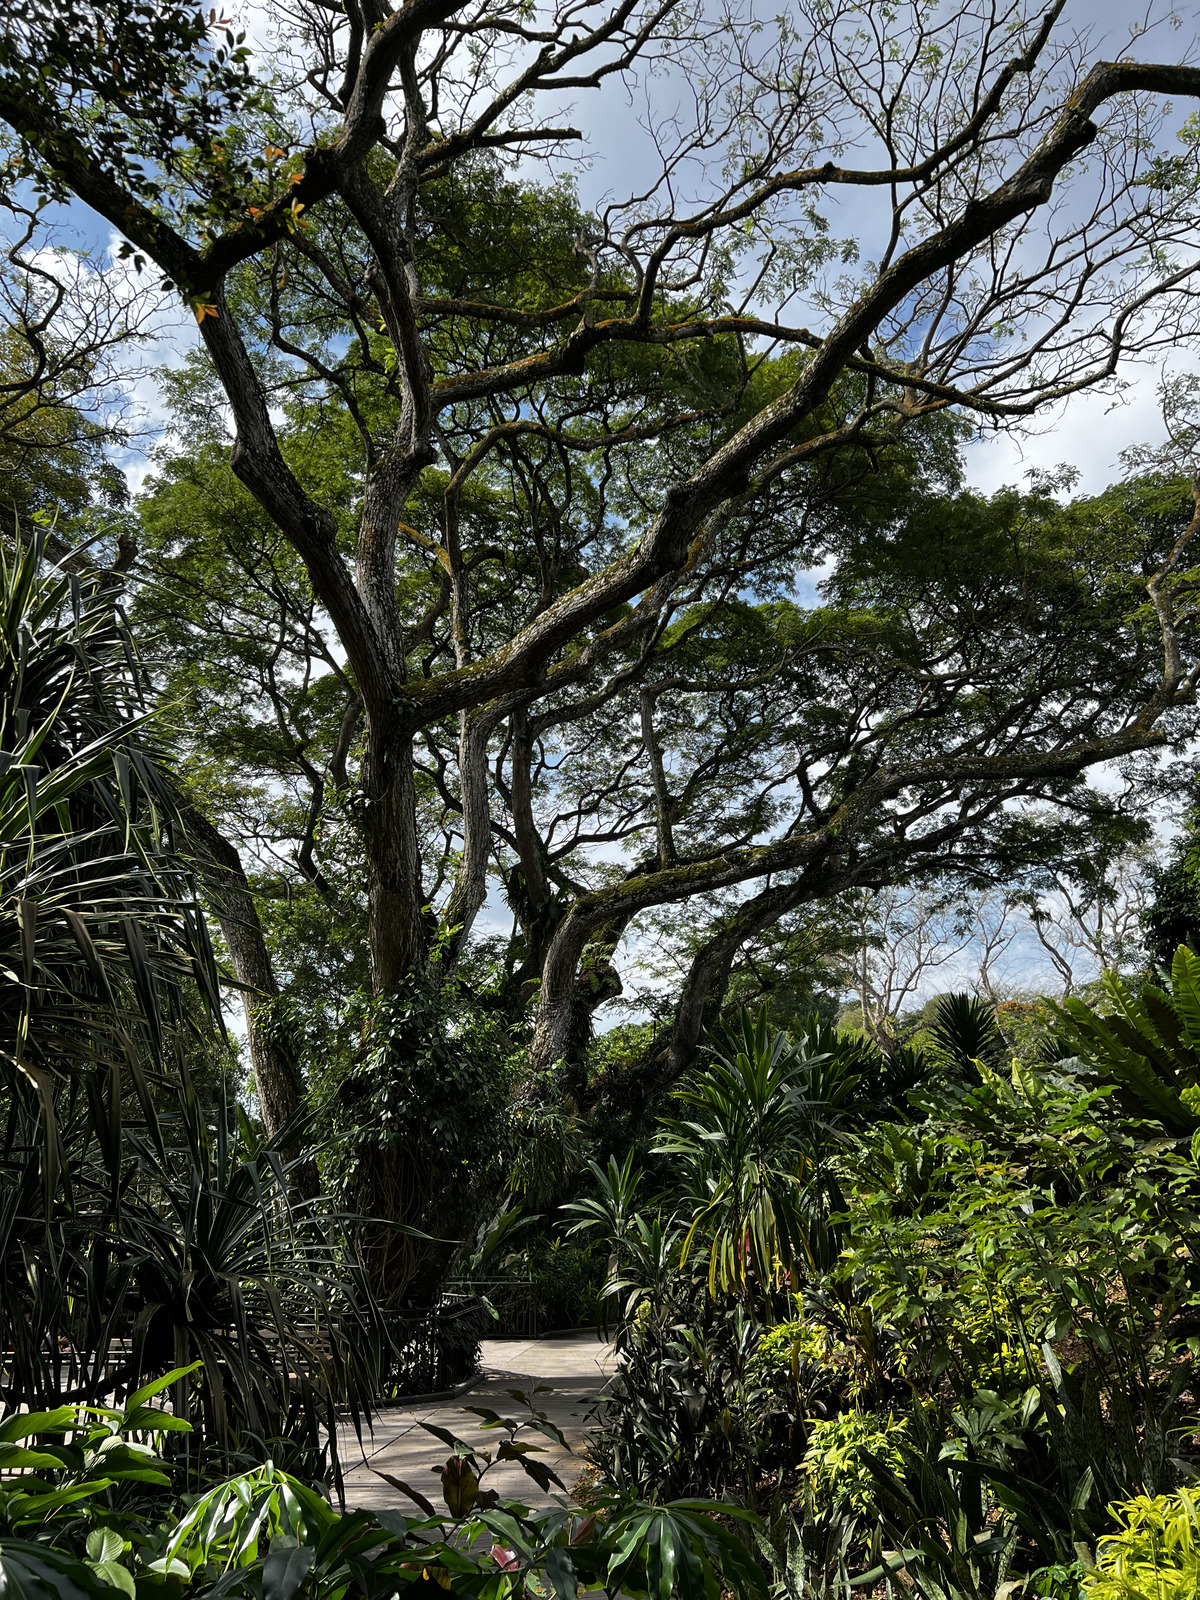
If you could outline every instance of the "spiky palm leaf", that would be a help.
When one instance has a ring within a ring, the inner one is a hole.
[[[277,1451],[282,1435],[302,1444],[310,1466],[336,1432],[334,1406],[347,1403],[360,1414],[378,1388],[381,1335],[373,1305],[337,1242],[336,1220],[294,1205],[279,1152],[297,1132],[284,1129],[275,1145],[257,1145],[247,1125],[231,1140],[225,1113],[212,1126],[179,1061],[170,1061],[170,1033],[197,990],[216,1016],[217,974],[147,710],[132,642],[103,576],[84,582],[59,569],[43,570],[40,541],[0,554],[0,1242],[0,1370],[0,1407],[53,1404],[64,1395],[93,1402],[172,1367],[202,1363],[194,1392],[176,1398],[201,1424],[197,1443],[226,1453]]]
[[[976,1077],[978,1066],[995,1067],[1003,1057],[1004,1043],[996,1018],[995,1007],[985,1000],[962,993],[943,995],[938,1001],[929,1031],[938,1050],[956,1070],[969,1078]]]
[[[59,569],[44,571],[41,537],[14,550],[0,551],[0,1081],[13,1105],[26,1089],[36,1092],[44,1125],[44,1175],[49,1193],[62,1168],[56,1099],[68,1079],[85,1079],[97,1093],[102,1075],[108,1088],[107,1126],[115,1135],[122,1097],[114,1074],[127,1073],[150,1127],[156,1122],[144,1068],[161,1063],[166,1026],[180,1015],[183,987],[196,982],[216,1016],[216,966],[186,860],[175,849],[178,821],[156,753],[131,640],[103,574],[86,581]]]
[[[1184,1093],[1200,1090],[1200,957],[1181,944],[1173,959],[1171,993],[1149,983],[1136,993],[1114,973],[1105,974],[1101,982],[1108,1009],[1103,1013],[1074,998],[1065,1001],[1059,1012],[1061,1043],[1077,1055],[1094,1076],[1114,1086],[1117,1099],[1127,1112],[1159,1121],[1169,1133],[1184,1137],[1200,1129],[1200,1097]]]

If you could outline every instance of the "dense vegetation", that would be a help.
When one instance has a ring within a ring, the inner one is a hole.
[[[9,0],[0,31],[0,695],[0,1594],[378,1600],[431,1584],[493,1600],[574,1600],[581,1587],[656,1600],[914,1594],[924,1600],[1182,1600],[1200,1590],[1200,817],[1193,786],[1200,654],[1200,383],[1164,376],[1162,443],[1127,450],[1119,482],[1082,496],[1070,465],[987,495],[969,486],[966,446],[1082,391],[1121,382],[1127,358],[1194,344],[1200,144],[1200,68],[1151,58],[1152,30],[1107,61],[1066,30],[1062,3],[810,4],[773,23],[683,0],[552,5],[286,0],[263,41],[181,0]],[[517,1460],[540,1491],[557,1483],[532,1446],[555,1429],[526,1397],[487,1453],[447,1434],[441,1513],[420,1487],[396,1482],[397,1510],[337,1512],[343,1439],[390,1399],[463,1377],[482,1331],[535,1303],[544,1325],[607,1326],[621,1358],[573,1505],[535,1513],[488,1490],[487,1471]],[[648,100],[637,174],[601,202],[561,107],[615,82]],[[160,427],[136,494],[120,470],[156,294],[183,298],[200,343],[155,380]],[[122,238],[114,261],[54,244],[61,207],[88,207]],[[1016,938],[1049,960],[1035,989],[1005,988],[997,960]],[[660,98],[672,82],[692,87],[688,113]]]
[[[1168,989],[1108,979],[1102,1009],[1069,1002],[1033,1063],[1007,1062],[991,1008],[963,997],[942,1001],[923,1051],[909,1051],[898,1096],[895,1064],[873,1046],[814,1024],[789,1041],[746,1014],[721,1055],[695,1076],[638,1167],[633,1158],[594,1171],[595,1193],[570,1209],[608,1240],[614,1262],[608,1283],[623,1362],[594,1450],[603,1482],[669,1495],[726,1493],[759,1511],[758,1550],[785,1593],[844,1593],[903,1566],[908,1587],[927,1596],[1158,1594],[1154,1587],[1107,1588],[1094,1574],[1117,1549],[1118,1507],[1149,1495],[1159,1516],[1194,1521],[1185,1490],[1196,1474],[1197,1206],[1200,1202],[1200,958],[1180,947]],[[1188,1531],[1178,1551],[1160,1550],[1164,1578],[1180,1562],[1179,1595],[1197,1575]]]

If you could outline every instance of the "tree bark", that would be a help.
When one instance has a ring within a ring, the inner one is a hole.
[[[650,767],[655,798],[656,826],[659,866],[664,869],[675,864],[676,854],[672,829],[672,799],[670,794],[661,750],[655,734],[654,719],[657,696],[655,686],[647,685],[642,687],[640,694],[640,715],[642,739]]]
[[[662,1058],[660,1081],[663,1088],[672,1084],[691,1066],[705,1025],[724,998],[733,961],[745,942],[766,930],[810,896],[811,891],[797,883],[767,888],[744,904],[694,957],[682,989],[669,1044]]]
[[[473,924],[486,898],[491,839],[491,818],[488,755],[489,738],[499,718],[495,712],[475,715],[460,713],[459,762],[463,844],[461,864],[442,917],[443,939],[439,953],[444,972],[452,970],[470,935]]]
[[[393,993],[406,975],[422,966],[427,938],[424,925],[420,846],[416,813],[412,736],[389,710],[369,707],[366,719],[367,738],[362,780],[364,792],[362,831],[366,857],[370,949],[373,993],[379,998]]]
[[[265,1131],[270,1139],[304,1108],[304,1094],[301,1076],[287,1028],[274,1004],[280,992],[254,900],[237,848],[194,806],[181,804],[182,819],[202,864],[202,876],[221,929],[242,994],[252,1068]],[[321,1187],[315,1162],[310,1157],[292,1169],[295,1188],[308,1199],[317,1196]],[[290,1162],[302,1154],[299,1144],[288,1144],[283,1153]]]

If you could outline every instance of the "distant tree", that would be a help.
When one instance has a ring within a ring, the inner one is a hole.
[[[956,959],[967,948],[971,934],[953,894],[944,885],[918,889],[890,887],[857,895],[850,910],[855,932],[855,950],[846,965],[846,975],[864,1034],[884,1049],[895,1048],[898,1041],[898,1022],[903,1012],[911,1010],[931,974]]]
[[[1179,945],[1186,945],[1194,951],[1200,950],[1200,807],[1194,802],[1188,811],[1183,828],[1165,858],[1151,876],[1149,898],[1142,914],[1142,930],[1146,951],[1152,965],[1168,973]]]
[[[81,516],[90,506],[119,512],[128,499],[126,482],[110,451],[129,442],[131,384],[145,373],[138,346],[147,335],[154,306],[148,285],[137,286],[92,253],[58,244],[44,204],[21,200],[20,159],[11,136],[0,140],[0,517],[11,535],[13,518],[26,521],[38,511],[54,524],[63,549],[70,545]],[[90,553],[94,563],[107,557],[124,569],[133,557],[128,519],[111,519],[108,541]]]
[[[1101,972],[1127,973],[1143,964],[1144,923],[1155,879],[1155,863],[1152,853],[1145,848],[1111,857],[1101,850],[1051,874],[1041,891],[1024,898],[1025,909],[1041,947],[1047,955],[1065,997],[1073,995],[1083,983],[1093,981]]]

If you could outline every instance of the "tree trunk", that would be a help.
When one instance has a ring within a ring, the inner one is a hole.
[[[594,935],[612,918],[602,908],[583,912],[575,905],[561,922],[552,940],[543,969],[537,1017],[529,1052],[533,1078],[566,1059],[570,1050],[577,1003],[576,980],[583,951]]]
[[[304,1107],[304,1090],[288,1027],[276,1006],[280,993],[253,897],[237,849],[194,805],[182,804],[181,813],[190,838],[201,859],[203,880],[220,925],[238,982],[244,986],[242,996],[251,1061],[264,1128],[271,1139]],[[309,1199],[321,1190],[315,1162],[310,1158],[293,1169],[294,1186]],[[292,1143],[283,1150],[288,1161],[298,1158],[301,1146]]]
[[[488,752],[489,739],[499,719],[497,714],[471,714],[464,712],[460,714],[459,765],[462,812],[463,848],[461,864],[442,919],[443,937],[439,954],[442,968],[447,972],[452,970],[468,940],[474,921],[486,899],[491,840],[491,821]]]
[[[733,960],[745,942],[769,929],[784,915],[812,897],[812,888],[795,883],[765,889],[745,903],[694,957],[682,989],[669,1044],[663,1063],[663,1086],[673,1083],[691,1066],[705,1026],[710,1024],[725,995]]]
[[[362,824],[366,858],[372,986],[376,998],[393,994],[404,977],[421,966],[425,953],[426,936],[424,924],[420,850],[416,814],[412,737],[393,714],[385,710],[367,712],[367,745],[362,777],[364,793]]]

